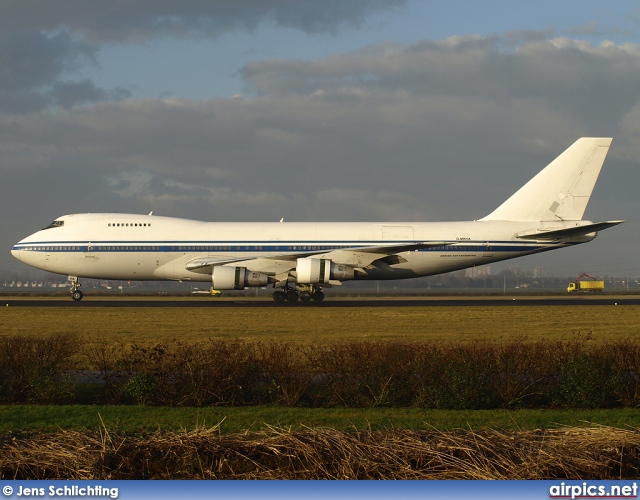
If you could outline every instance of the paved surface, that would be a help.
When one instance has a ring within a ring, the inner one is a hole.
[[[268,307],[301,307],[324,308],[353,307],[443,307],[476,306],[480,307],[495,306],[511,307],[517,306],[619,306],[640,305],[640,296],[613,296],[549,297],[444,297],[396,298],[327,298],[322,302],[314,302],[276,303],[269,299],[242,298],[238,299],[202,298],[185,299],[171,298],[144,298],[130,297],[108,298],[86,296],[81,302],[75,302],[68,298],[30,298],[0,297],[0,307],[4,304],[10,307],[110,307],[114,308],[135,307],[206,307],[210,308],[227,307],[253,308]]]

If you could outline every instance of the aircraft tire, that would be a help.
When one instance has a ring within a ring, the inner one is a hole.
[[[275,302],[280,303],[284,302],[286,297],[285,293],[283,291],[279,291],[279,290],[273,293],[272,297]]]
[[[307,291],[304,291],[299,294],[300,301],[307,302],[311,300],[311,293]]]
[[[296,302],[299,298],[299,296],[297,292],[295,291],[290,291],[286,293],[286,297],[287,301],[292,302]]]
[[[77,290],[73,292],[71,296],[73,300],[77,302],[82,300],[83,296],[83,294],[81,291]]]
[[[325,297],[324,293],[322,291],[318,290],[319,291],[315,291],[312,295],[312,299],[315,301],[322,301]]]

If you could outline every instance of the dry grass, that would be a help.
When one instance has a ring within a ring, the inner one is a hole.
[[[538,340],[565,340],[577,337],[588,337],[596,342],[637,337],[640,333],[640,307],[636,306],[514,306],[505,307],[397,307],[309,308],[297,307],[249,308],[173,308],[151,307],[147,308],[41,307],[0,307],[0,330],[5,335],[27,335],[74,334],[83,336],[88,342],[109,343],[120,341],[127,343],[155,343],[176,340],[194,342],[211,339],[238,339],[246,341],[329,342],[349,340],[400,340],[411,342],[450,341],[455,342],[484,341],[505,341],[517,339]]]
[[[398,430],[349,432],[320,428],[297,431],[270,427],[259,433],[221,434],[214,428],[179,433],[158,432],[142,437],[129,437],[111,434],[103,428],[100,432],[62,431],[26,439],[6,438],[0,442],[0,479],[11,479],[323,479],[637,479],[640,475],[640,433],[636,430],[605,427],[579,427],[544,430],[506,432],[495,430],[468,431],[460,430],[451,432]]]

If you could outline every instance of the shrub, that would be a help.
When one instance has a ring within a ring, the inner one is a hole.
[[[409,344],[377,342],[366,342],[362,341],[337,344],[314,349],[313,362],[323,389],[317,393],[322,405],[329,406],[343,405],[350,406],[411,406],[416,365],[416,346]]]
[[[552,343],[553,351],[554,379],[548,391],[552,406],[557,406],[565,408],[608,408],[614,406],[614,400],[612,390],[613,374],[612,370],[613,362],[607,346],[590,347],[587,340],[560,342]]]
[[[557,407],[568,408],[640,407],[640,343],[628,340],[593,346],[588,339],[559,342],[528,342],[521,340],[498,343],[481,342],[456,344],[365,341],[345,342],[327,345],[304,345],[282,342],[211,341],[188,344],[178,342],[126,346],[122,343],[84,345],[71,335],[55,335],[48,337],[0,337],[0,401],[4,403],[62,403],[72,401],[80,380],[74,370],[79,354],[85,355],[91,368],[100,372],[96,401],[173,406],[245,405],[272,403],[287,406],[363,407],[392,406],[452,409],[533,408]]]
[[[311,361],[311,352],[314,348],[279,342],[257,343],[257,350],[266,386],[266,391],[269,395],[271,402],[291,407],[301,404],[310,405],[312,401],[312,386],[317,380],[317,375]]]
[[[640,406],[640,343],[627,340],[623,340],[613,343],[609,346],[608,350],[613,361],[611,368],[613,372],[612,388],[613,396],[618,404],[624,407],[636,408]]]
[[[441,347],[434,345],[424,351],[421,366],[420,377],[422,381],[421,398],[421,406],[432,408],[455,409],[480,409],[493,408],[499,405],[497,395],[493,389],[491,381],[492,363],[490,346],[484,343],[479,344],[459,344]]]
[[[69,334],[64,334],[38,338],[22,336],[0,337],[0,400],[4,403],[62,403],[70,401],[74,394],[74,387],[70,371],[75,365],[74,358],[78,349],[79,342],[77,337]]]
[[[99,364],[102,375],[108,387],[111,402],[120,402],[131,396],[138,400],[140,395],[146,404],[157,404],[169,406],[203,406],[245,403],[250,397],[243,397],[256,383],[257,372],[254,348],[242,342],[211,342],[186,345],[181,343],[161,344],[149,346],[134,345],[115,349],[101,348],[93,349],[92,359]]]
[[[139,405],[144,405],[155,398],[157,391],[157,386],[153,377],[145,373],[140,373],[132,376],[128,381],[123,390],[123,394],[130,396],[136,400]]]

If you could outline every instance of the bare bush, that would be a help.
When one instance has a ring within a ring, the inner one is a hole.
[[[310,362],[312,347],[279,342],[258,343],[257,348],[264,373],[266,388],[272,402],[291,407],[301,404],[310,404],[312,399],[312,385],[318,378],[314,368]]]
[[[535,408],[598,408],[637,407],[640,403],[640,342],[627,340],[594,345],[588,339],[529,342],[522,340],[495,343],[483,341],[470,343],[411,343],[371,341],[357,341],[318,345],[277,342],[210,341],[191,344],[175,342],[146,345],[117,343],[84,345],[71,335],[46,337],[0,337],[0,400],[7,402],[37,403],[70,401],[78,384],[83,383],[84,398],[93,397],[95,402],[128,403],[173,406],[245,405],[274,403],[286,406],[361,407],[392,406],[452,409]],[[80,376],[73,370],[81,353],[86,357],[89,369]],[[86,383],[87,376],[98,373],[91,385]]]
[[[111,400],[117,402],[132,400],[140,404],[156,404],[170,406],[207,406],[223,404],[229,405],[246,403],[248,398],[242,395],[249,392],[257,383],[261,370],[257,365],[256,350],[253,346],[240,341],[217,341],[187,345],[177,342],[168,344],[120,346],[115,355],[107,348],[94,349],[92,359],[100,363],[104,378],[110,387]]]
[[[492,352],[492,367],[489,379],[493,390],[500,403],[500,407],[507,409],[528,407],[532,408],[539,404],[544,404],[543,398],[549,375],[553,369],[549,364],[548,348],[544,342],[528,342],[521,340],[516,340],[485,347]]]
[[[416,375],[416,345],[395,342],[363,342],[340,343],[315,349],[313,361],[318,373],[322,374],[322,388],[320,396],[325,406],[345,405],[350,406],[410,406],[412,402],[412,389]]]
[[[461,409],[479,409],[494,408],[499,406],[498,398],[492,386],[491,376],[494,370],[493,347],[486,343],[473,343],[475,344],[431,345],[422,350],[422,356],[419,374],[422,381],[421,398],[422,406],[434,408]]]
[[[613,383],[611,384],[614,396],[617,402],[624,407],[637,408],[640,404],[640,343],[628,340],[621,340],[608,345],[608,350],[613,361],[612,367],[613,373]]]
[[[74,358],[78,351],[79,341],[76,336],[68,334],[62,334],[36,338],[21,336],[0,337],[0,401],[7,403],[62,403],[72,399],[74,387],[69,371],[75,366]]]

